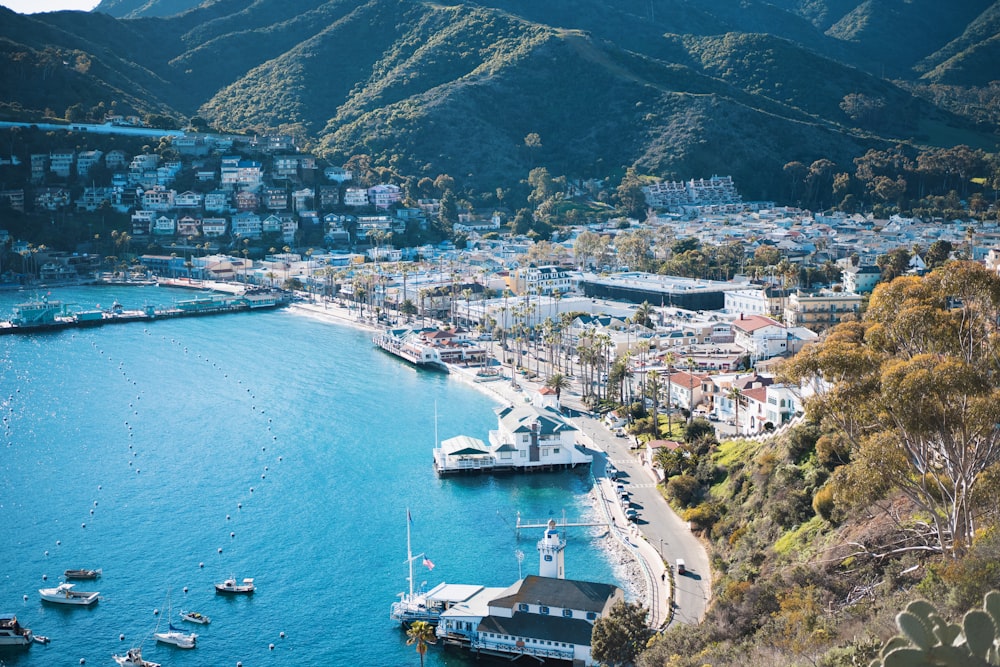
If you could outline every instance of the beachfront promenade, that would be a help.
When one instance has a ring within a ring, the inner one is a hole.
[[[710,564],[706,550],[681,519],[669,506],[657,488],[655,476],[628,447],[630,439],[617,437],[598,419],[588,414],[582,405],[580,387],[573,386],[561,394],[561,404],[578,412],[571,420],[580,430],[582,443],[595,457],[590,469],[595,478],[594,493],[595,507],[611,527],[611,535],[637,562],[642,581],[635,582],[635,589],[645,591],[644,603],[651,609],[651,627],[663,628],[673,622],[697,623],[705,614],[710,596]],[[518,376],[516,390],[509,378],[484,383],[475,381],[476,367],[452,366],[450,374],[510,405],[522,404],[544,384],[541,377],[534,381]],[[327,301],[295,302],[291,308],[313,316],[374,331],[380,330],[369,322],[359,320],[357,312]],[[615,487],[620,481],[632,495],[632,506],[638,508],[640,518],[634,523],[627,521]],[[688,572],[678,577],[674,568],[677,558],[684,559]],[[611,480],[606,471],[608,461],[618,470],[618,481]]]

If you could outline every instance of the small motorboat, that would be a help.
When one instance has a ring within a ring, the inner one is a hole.
[[[253,594],[255,591],[254,579],[250,578],[244,578],[241,583],[237,583],[235,576],[227,579],[222,583],[215,584],[216,593],[229,594]]]
[[[170,624],[168,632],[154,632],[154,638],[159,642],[169,644],[185,649],[195,649],[197,636],[195,633],[186,633]]]
[[[97,602],[100,592],[86,592],[74,590],[74,584],[68,583],[60,583],[56,588],[38,589],[42,600],[54,603],[78,605],[89,605]]]
[[[64,576],[66,579],[89,580],[97,579],[102,573],[102,569],[68,569],[64,571]]]
[[[135,647],[129,649],[123,657],[113,653],[112,659],[121,667],[161,667],[160,664],[145,660],[142,657],[141,648]]]
[[[210,618],[197,612],[180,610],[180,616],[182,620],[189,622],[201,624],[209,624],[211,620]]]
[[[33,639],[36,643],[43,644],[47,644],[50,642],[50,638],[46,636],[40,635],[34,635]]]

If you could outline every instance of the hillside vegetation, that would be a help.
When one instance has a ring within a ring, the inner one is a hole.
[[[1000,586],[996,494],[1000,487],[1000,384],[996,379],[997,314],[1000,310],[1000,279],[977,264],[952,262],[923,278],[904,277],[878,287],[862,321],[839,324],[821,342],[806,349],[782,370],[788,378],[809,382],[820,376],[828,384],[807,404],[810,420],[766,442],[730,441],[712,448],[699,441],[673,474],[666,490],[710,543],[715,571],[713,604],[704,623],[696,627],[675,627],[655,640],[639,660],[642,666],[805,665],[840,667],[868,664],[896,631],[894,616],[914,597],[931,599],[944,617],[955,617],[980,604],[985,593]]]
[[[196,118],[226,132],[285,132],[335,162],[365,153],[375,166],[414,178],[451,174],[466,194],[494,190],[499,182],[522,178],[536,165],[570,178],[619,176],[630,166],[673,179],[731,173],[749,199],[776,196],[784,164],[829,159],[846,171],[865,150],[944,137],[946,127],[977,135],[971,145],[995,146],[994,126],[969,121],[990,119],[989,96],[971,104],[963,88],[923,90],[915,82],[934,71],[934,81],[989,82],[994,4],[977,0],[947,9],[932,2],[756,2],[702,4],[668,0],[631,4],[594,0],[529,3],[501,0],[448,6],[415,0],[217,0],[210,2],[105,0],[94,14],[63,12],[23,16],[0,10],[0,81],[10,93],[0,111],[5,119],[96,118],[100,109],[149,116],[178,128]],[[893,110],[879,115],[845,112],[845,100],[861,100],[872,108]],[[541,140],[529,151],[523,140],[531,133]]]

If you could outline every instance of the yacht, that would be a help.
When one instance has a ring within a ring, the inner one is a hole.
[[[18,622],[14,614],[0,614],[0,646],[24,646],[30,644],[33,640],[32,633],[30,629],[22,627]]]
[[[74,590],[74,584],[68,583],[60,583],[56,588],[38,589],[42,600],[61,604],[84,605],[90,605],[97,602],[100,592],[86,592]]]

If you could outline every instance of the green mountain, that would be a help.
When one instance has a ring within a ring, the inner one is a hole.
[[[915,96],[906,83],[933,80],[975,85],[993,79],[994,4],[979,0],[948,8],[929,0],[859,2],[848,0],[791,0],[696,3],[679,0],[483,1],[448,6],[415,0],[104,0],[93,13],[61,12],[24,16],[0,10],[0,80],[8,94],[0,109],[5,118],[31,119],[68,114],[96,117],[101,109],[174,118],[179,125],[196,116],[225,131],[283,131],[334,161],[369,153],[374,164],[413,177],[450,173],[472,192],[523,178],[534,165],[572,177],[605,177],[633,165],[646,172],[681,178],[731,173],[750,197],[776,196],[784,163],[829,158],[845,171],[865,149],[910,141],[931,143],[947,129],[975,129],[966,119]],[[848,95],[872,102],[884,112],[877,118],[845,112]],[[995,137],[982,131],[971,135],[980,146],[994,146]],[[537,132],[542,146],[528,149],[523,138]]]

